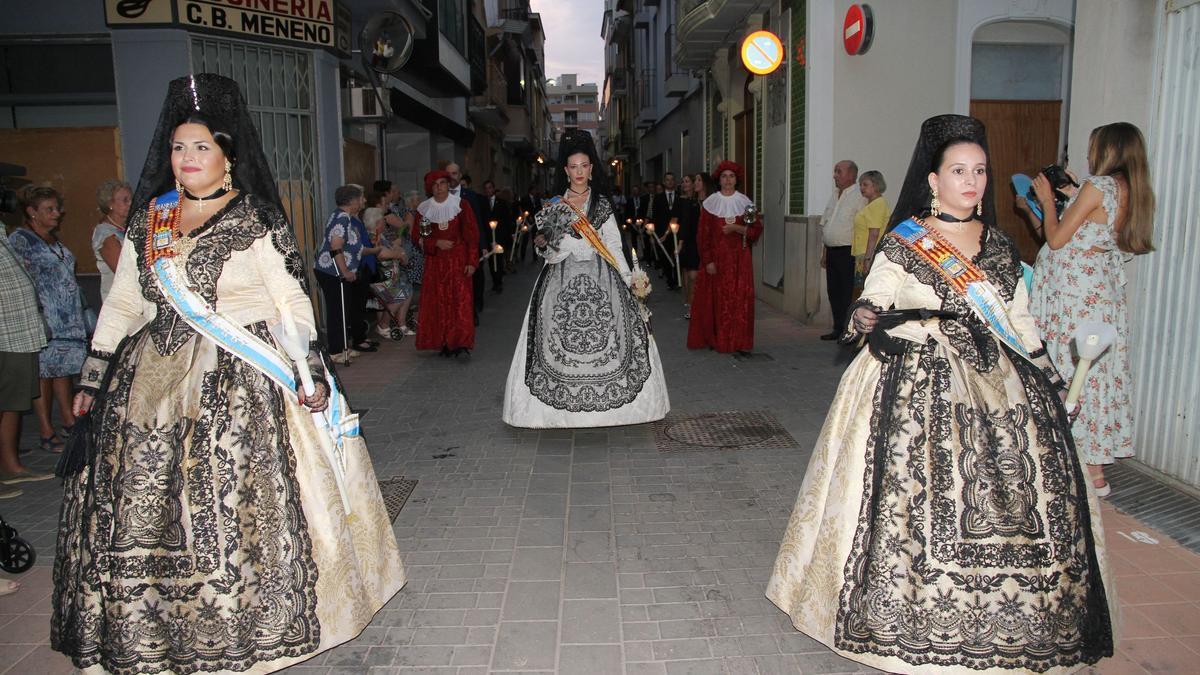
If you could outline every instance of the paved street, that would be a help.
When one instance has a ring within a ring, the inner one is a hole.
[[[395,523],[410,581],[358,639],[288,671],[296,673],[484,673],[492,671],[554,671],[562,673],[844,673],[864,670],[793,630],[787,618],[763,597],[764,585],[806,464],[842,367],[835,362],[837,348],[816,338],[825,327],[808,328],[759,304],[756,349],[765,355],[747,361],[683,348],[686,327],[677,293],[666,292],[656,278],[654,327],[672,396],[673,415],[723,411],[765,411],[777,418],[796,441],[796,448],[659,452],[651,425],[603,430],[520,432],[500,423],[504,381],[534,273],[530,267],[508,280],[503,296],[488,295],[476,350],[470,359],[450,360],[413,352],[411,341],[390,345],[342,370],[353,405],[365,410],[365,430],[380,479],[401,475],[420,481]],[[1121,653],[1099,670],[1113,673],[1186,672],[1200,656],[1200,558],[1108,507],[1105,517],[1125,609],[1126,634]],[[0,513],[38,548],[37,568],[19,578],[27,588],[0,601],[0,672],[46,674],[71,671],[67,660],[48,650],[48,596],[59,488],[57,481],[26,485],[22,498],[0,502]],[[1160,538],[1150,545],[1130,535],[1136,529]],[[32,463],[47,469],[51,458],[35,455]]]

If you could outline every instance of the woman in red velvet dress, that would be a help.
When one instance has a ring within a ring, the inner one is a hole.
[[[743,168],[732,161],[722,161],[714,173],[721,190],[707,197],[702,205],[697,236],[701,270],[697,280],[691,313],[687,345],[690,350],[708,347],[723,353],[750,351],[753,347],[755,295],[753,285],[751,246],[761,235],[763,227],[760,217],[747,224],[743,214],[752,201],[737,189],[742,180]]]
[[[425,256],[425,264],[416,340],[417,350],[440,349],[442,356],[457,356],[474,348],[475,330],[472,308],[472,276],[477,266],[478,232],[472,209],[463,207],[458,196],[449,194],[449,174],[444,171],[430,171],[424,178],[426,192],[432,196],[417,207],[421,218],[412,235],[418,241]],[[422,237],[422,230],[430,233]]]

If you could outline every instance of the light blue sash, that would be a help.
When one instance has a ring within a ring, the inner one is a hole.
[[[296,376],[291,361],[275,347],[210,307],[203,298],[189,287],[185,273],[172,257],[159,257],[152,266],[159,289],[183,320],[202,336],[210,340],[220,348],[246,363],[277,384],[286,395],[298,401]],[[324,379],[330,393],[326,411],[311,414],[321,436],[327,437],[331,445],[323,443],[348,514],[350,507],[345,487],[345,440],[360,436],[359,416],[351,411],[332,374],[326,371]],[[154,200],[153,207],[163,211],[173,210],[178,202],[178,192],[172,191]],[[152,245],[155,250],[167,249],[173,244],[168,232],[154,235]]]
[[[1007,307],[996,287],[986,278],[986,274],[971,261],[960,254],[941,237],[914,219],[909,219],[896,226],[890,234],[896,237],[915,253],[919,259],[934,268],[950,287],[964,297],[974,312],[984,323],[995,337],[1015,352],[1028,360],[1029,352],[1020,337],[1008,314]]]

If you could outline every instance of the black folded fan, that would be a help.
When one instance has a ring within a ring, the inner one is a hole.
[[[889,356],[900,354],[904,351],[904,340],[891,337],[885,331],[899,326],[910,321],[927,321],[931,319],[956,319],[960,316],[955,312],[920,308],[918,309],[890,310],[877,312],[877,322],[875,327],[868,337],[868,345],[872,354],[881,359],[885,359]]]

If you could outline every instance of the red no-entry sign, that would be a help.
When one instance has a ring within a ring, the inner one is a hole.
[[[858,55],[865,54],[869,49],[873,39],[874,25],[872,12],[868,4],[852,4],[847,11],[843,27],[843,41],[846,52],[850,55]]]

